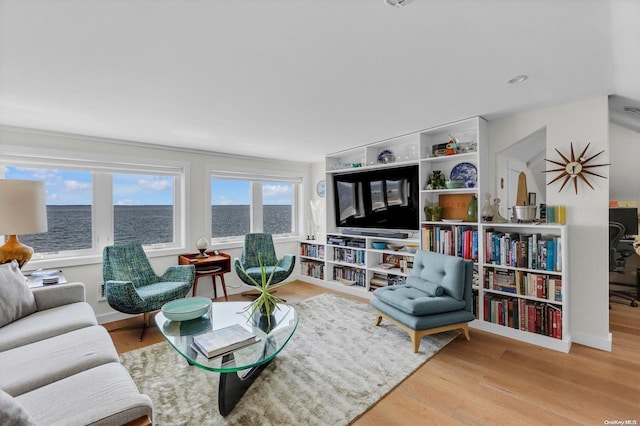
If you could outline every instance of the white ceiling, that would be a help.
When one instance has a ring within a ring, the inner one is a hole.
[[[326,153],[381,140],[475,115],[491,118],[536,107],[613,94],[640,101],[640,2],[633,0],[414,0],[404,7],[391,7],[382,0],[0,0],[0,125],[13,126],[296,161],[320,161]],[[504,82],[518,74],[529,74],[529,80],[516,86]]]

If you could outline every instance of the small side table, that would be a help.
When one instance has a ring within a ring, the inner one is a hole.
[[[29,288],[32,288],[46,286],[60,284],[64,284],[68,282],[66,277],[61,270],[56,270],[54,273],[52,269],[52,272],[44,275],[36,274],[34,275],[33,273],[25,275]],[[57,281],[53,280],[49,283],[45,278],[57,278]]]
[[[197,291],[198,280],[203,277],[210,276],[212,281],[214,294],[214,298],[217,298],[216,277],[220,279],[221,285],[224,295],[225,300],[228,300],[225,281],[224,274],[231,271],[231,264],[230,255],[220,252],[216,255],[211,251],[206,253],[209,257],[200,258],[198,254],[187,254],[179,255],[179,265],[194,265],[196,270],[196,274],[193,286],[193,291],[192,295],[196,297]]]

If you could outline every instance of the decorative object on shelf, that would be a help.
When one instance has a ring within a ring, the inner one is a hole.
[[[419,244],[407,244],[406,243],[405,248],[409,253],[416,253],[419,248]]]
[[[473,195],[467,207],[467,220],[470,222],[477,222],[478,216],[478,205],[477,196]]]
[[[489,222],[493,221],[494,213],[493,207],[491,203],[491,195],[488,193],[485,194],[485,199],[482,210],[481,214],[482,216],[482,220],[485,222]]]
[[[443,143],[441,144],[436,144],[432,146],[432,157],[438,157],[445,156],[446,154],[446,149],[447,143]]]
[[[585,176],[587,174],[606,179],[606,176],[601,175],[588,170],[597,167],[609,166],[611,163],[593,164],[587,164],[605,151],[603,150],[585,159],[586,153],[590,145],[590,142],[576,158],[574,152],[573,142],[570,143],[570,158],[564,155],[556,148],[555,150],[560,156],[563,162],[546,159],[544,160],[562,167],[543,171],[546,173],[560,172],[561,173],[547,184],[548,186],[564,177],[559,193],[572,178],[575,194],[578,194],[578,178],[588,185],[591,189],[595,189]]]
[[[447,143],[445,147],[445,155],[454,155],[458,153],[458,144],[456,139],[450,135],[449,134],[450,139]]]
[[[493,209],[494,213],[493,222],[498,223],[506,223],[507,221],[508,220],[501,216],[500,211],[500,201],[502,201],[498,198],[494,198],[494,204]]]
[[[209,242],[208,241],[205,237],[202,237],[197,240],[196,244],[196,248],[199,250],[199,254],[195,256],[198,258],[207,258],[209,254],[206,254],[206,251],[209,246]]]
[[[375,249],[379,249],[381,250],[387,248],[387,243],[385,242],[381,242],[376,241],[372,242],[372,247]]]
[[[389,250],[397,251],[401,250],[404,246],[405,245],[395,244],[388,244],[387,246]]]
[[[535,220],[537,208],[536,206],[530,206],[513,206],[512,209],[514,222],[515,221],[518,223],[531,223]]]
[[[430,174],[429,179],[427,185],[427,189],[445,189],[445,178],[441,171],[439,170],[435,170]]]
[[[392,163],[396,160],[395,156],[391,150],[385,149],[386,150],[382,150],[378,156],[378,162],[382,164],[387,164]]]
[[[448,189],[456,189],[463,188],[466,186],[466,182],[465,182],[461,180],[449,180],[445,181],[445,187]]]
[[[425,209],[425,213],[427,220],[434,221],[440,221],[441,219],[442,211],[442,207],[440,206],[426,206]]]
[[[44,181],[17,180],[3,179],[0,182],[0,234],[8,237],[6,242],[0,249],[0,263],[4,264],[16,260],[20,268],[31,258],[34,252],[32,248],[21,243],[18,239],[18,235],[41,233],[48,231],[47,222],[46,197]]]
[[[450,180],[460,180],[466,183],[464,184],[472,183],[474,188],[477,181],[477,169],[475,165],[471,163],[467,162],[456,164],[453,168],[450,175]]]
[[[316,185],[316,194],[320,197],[324,197],[326,192],[326,185],[325,180],[320,180]]]

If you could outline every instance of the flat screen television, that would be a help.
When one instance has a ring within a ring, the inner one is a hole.
[[[637,208],[609,208],[609,221],[621,223],[625,228],[625,236],[634,236],[638,234],[638,213]]]
[[[335,175],[333,180],[335,215],[335,222],[338,227],[414,230],[419,229],[419,190],[418,165],[407,166],[341,174]]]

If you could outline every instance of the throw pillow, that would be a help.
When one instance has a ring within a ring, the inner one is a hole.
[[[36,425],[35,421],[20,403],[4,391],[0,390],[0,424],[5,425],[27,426]]]
[[[26,280],[19,268],[18,264],[15,260],[10,263],[0,265],[0,328],[25,316],[36,312],[37,308],[33,294],[29,288]]]

